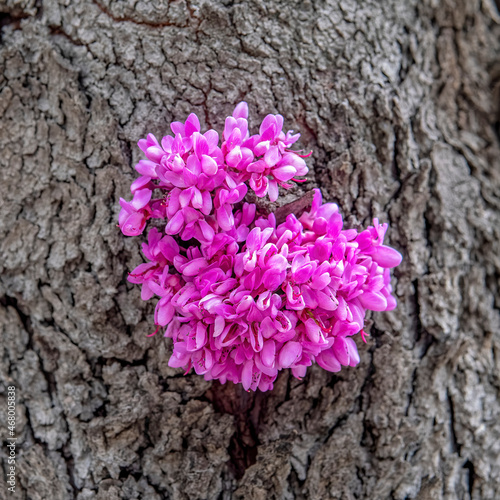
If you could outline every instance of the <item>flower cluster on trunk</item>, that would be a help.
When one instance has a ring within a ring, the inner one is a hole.
[[[226,120],[220,147],[218,133],[212,129],[202,134],[197,116],[192,113],[184,123],[174,122],[171,126],[174,136],[166,136],[159,143],[152,134],[138,142],[147,159],[139,162],[135,168],[141,176],[131,185],[132,201],[120,200],[119,226],[124,234],[130,236],[142,234],[149,219],[158,218],[165,222],[164,232],[152,227],[142,249],[147,262],[138,266],[129,276],[129,281],[142,284],[142,300],[159,297],[155,311],[155,322],[173,341],[173,352],[168,365],[193,370],[206,378],[242,383],[246,390],[270,390],[280,370],[290,368],[296,378],[304,377],[308,366],[315,362],[326,370],[337,372],[344,366],[356,366],[360,360],[353,336],[363,331],[366,310],[387,311],[397,307],[390,283],[390,269],[402,262],[400,253],[383,243],[387,225],[374,220],[374,225],[361,232],[343,227],[343,220],[336,203],[323,204],[320,190],[316,190],[311,210],[298,217],[290,213],[284,223],[277,225],[275,216],[256,217],[256,205],[244,202],[249,188],[259,197],[269,196],[270,201],[278,199],[279,187],[289,188],[292,181],[308,172],[303,156],[289,148],[301,135],[282,132],[282,115],[269,115],[263,120],[258,134],[250,136],[248,129],[248,106],[243,101]]]

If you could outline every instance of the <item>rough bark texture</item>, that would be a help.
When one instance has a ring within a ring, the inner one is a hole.
[[[0,346],[0,409],[1,457],[6,458],[6,385],[17,387],[18,482],[15,495],[1,487],[0,498],[57,499],[368,499],[500,499],[500,323],[499,319],[500,155],[498,130],[500,87],[500,16],[493,0],[259,0],[248,2],[197,0],[1,0],[0,91],[0,284],[2,336]],[[314,366],[302,382],[283,372],[272,393],[250,394],[233,385],[221,386],[167,367],[171,344],[159,336],[151,338],[153,305],[142,303],[138,287],[126,283],[126,273],[140,262],[140,238],[124,238],[116,227],[119,196],[126,196],[140,152],[134,144],[147,133],[166,134],[169,123],[196,111],[208,126],[220,128],[227,113],[244,98],[260,118],[270,112],[282,112],[289,127],[302,132],[301,146],[314,150],[307,189],[320,185],[327,200],[337,202],[351,227],[365,225],[375,216],[390,223],[389,242],[405,254],[395,275],[398,310],[373,315],[370,342],[360,345],[361,366],[333,375]]]

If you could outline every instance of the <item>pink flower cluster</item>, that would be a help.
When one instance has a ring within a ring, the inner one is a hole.
[[[256,218],[256,205],[243,201],[249,187],[259,197],[269,196],[271,201],[278,199],[278,186],[290,187],[289,181],[308,172],[303,156],[289,148],[300,136],[282,132],[283,118],[279,115],[268,115],[261,124],[258,134],[250,136],[248,130],[248,106],[243,101],[226,120],[221,147],[217,132],[212,129],[201,135],[198,117],[192,113],[184,123],[175,122],[170,126],[175,136],[165,136],[160,144],[152,134],[138,144],[148,158],[137,163],[136,169],[141,175],[131,186],[133,201],[120,200],[119,226],[125,235],[141,235],[149,218],[165,220],[164,234],[154,227],[150,231],[143,252],[148,262],[140,265],[129,275],[129,281],[142,284],[142,300],[159,297],[155,312],[155,324],[166,329],[165,336],[172,338],[174,347],[168,366],[190,369],[210,380],[241,382],[246,390],[271,390],[279,371],[289,367],[296,378],[302,377],[313,362],[330,371],[337,372],[344,366],[356,366],[360,360],[353,336],[363,332],[365,310],[386,311],[396,308],[396,301],[391,292],[389,268],[397,266],[402,258],[398,251],[382,244],[387,227],[374,219],[374,226],[359,233],[354,229],[343,229],[343,219],[334,203],[323,204],[320,191],[316,190],[311,210],[298,218],[290,213],[284,223],[277,225],[275,215]],[[153,199],[153,192],[159,192],[161,197]]]

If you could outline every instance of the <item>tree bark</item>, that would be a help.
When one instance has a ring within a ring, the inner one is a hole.
[[[0,0],[0,94],[0,283],[2,339],[0,346],[0,426],[4,478],[7,471],[7,385],[17,387],[17,486],[13,495],[2,485],[0,498],[47,499],[390,499],[500,499],[500,253],[500,152],[499,129],[500,71],[500,15],[493,0],[326,0],[241,2],[204,0]],[[254,114],[253,126],[269,112],[283,113],[286,126],[302,133],[301,147],[313,150],[307,184],[286,197],[288,201],[319,185],[326,200],[338,203],[349,227],[364,227],[374,216],[391,225],[387,240],[405,255],[393,277],[399,305],[394,312],[372,314],[369,344],[358,343],[362,364],[334,375],[314,366],[302,382],[283,372],[270,393],[246,393],[241,387],[208,382],[168,367],[171,342],[159,336],[146,338],[153,330],[153,305],[141,302],[139,287],[126,282],[127,272],[140,262],[141,237],[125,238],[116,227],[119,197],[128,197],[134,164],[142,157],[135,143],[146,134],[166,135],[169,123],[196,111],[205,126],[221,130],[223,119],[240,100],[246,100]]]

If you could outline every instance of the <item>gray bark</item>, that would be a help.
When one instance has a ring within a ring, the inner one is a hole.
[[[1,484],[0,498],[56,499],[356,499],[491,499],[500,498],[500,298],[500,200],[499,102],[500,98],[500,15],[493,0],[334,0],[219,2],[208,0],[1,0],[0,91],[0,283],[2,339],[0,346],[0,429],[4,475],[6,471],[6,386],[17,387],[17,488],[13,495]],[[271,393],[246,393],[239,387],[206,382],[195,374],[185,376],[166,365],[172,345],[162,337],[146,338],[153,330],[152,305],[141,302],[139,287],[127,283],[125,274],[140,262],[140,238],[124,238],[116,226],[119,196],[126,197],[140,153],[135,143],[148,132],[166,135],[169,123],[196,111],[205,125],[221,129],[224,117],[244,98],[254,113],[253,126],[269,112],[282,112],[287,126],[302,133],[301,146],[314,151],[306,190],[319,185],[327,201],[337,201],[350,227],[361,227],[377,216],[390,224],[389,243],[403,252],[404,261],[394,274],[399,307],[394,312],[372,314],[369,344],[360,344],[361,366],[332,375],[314,366],[302,382],[283,372]]]

